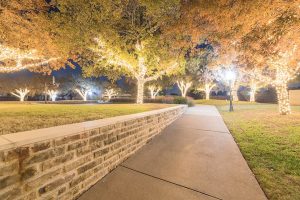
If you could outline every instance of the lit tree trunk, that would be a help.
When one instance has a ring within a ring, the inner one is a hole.
[[[238,91],[240,84],[239,86],[239,81],[238,83],[237,81],[233,83],[232,88],[232,93],[233,101],[239,101],[238,95]]]
[[[82,90],[76,89],[75,91],[82,97],[83,101],[87,101],[88,93],[90,92],[87,90]]]
[[[206,100],[209,100],[210,99],[210,95],[211,91],[215,86],[215,84],[211,85],[210,83],[206,83],[205,86],[205,92]]]
[[[155,99],[155,95],[154,88],[149,88],[151,97],[151,99]]]
[[[145,80],[143,79],[138,79],[137,82],[137,104],[143,104],[144,96],[144,88]]]
[[[178,81],[177,80],[177,84],[181,92],[181,96],[184,97],[186,97],[187,93],[189,89],[192,85],[192,82]]]
[[[10,93],[13,95],[19,98],[22,103],[24,101],[26,96],[30,91],[30,89],[29,91],[26,87],[25,89],[16,89],[16,93],[12,92]]]
[[[286,115],[291,113],[291,109],[289,100],[287,86],[286,84],[284,84],[276,86],[277,95],[279,108],[279,113],[282,115]]]
[[[161,90],[161,88],[159,87],[157,87],[153,85],[152,85],[148,87],[149,91],[150,91],[151,99],[155,99],[157,95]]]
[[[52,102],[55,102],[56,100],[57,95],[57,91],[52,90],[48,90],[47,92],[50,97]]]
[[[255,102],[255,97],[257,90],[257,83],[254,81],[252,81],[250,85],[250,102]]]
[[[286,115],[291,113],[291,109],[289,99],[288,88],[287,84],[288,86],[289,75],[288,68],[286,67],[277,67],[276,72],[276,78],[275,82],[277,95],[278,100],[279,112],[282,115]]]
[[[150,72],[154,72],[153,70],[149,70],[145,62],[145,56],[143,51],[144,47],[141,41],[137,41],[136,46],[137,59],[138,61],[137,65],[133,65],[132,63],[125,59],[121,57],[119,57],[118,52],[117,52],[110,50],[112,49],[106,48],[106,44],[101,38],[97,38],[94,40],[98,43],[98,47],[92,50],[98,53],[104,58],[109,65],[116,65],[124,67],[127,70],[133,75],[137,81],[137,104],[141,104],[143,103],[144,93],[144,86],[147,82],[156,80],[160,77],[172,71],[178,67],[178,63],[176,62],[168,66],[166,66],[164,70],[157,71],[154,73],[150,73],[152,75],[149,75],[149,71]]]
[[[256,92],[251,89],[250,94],[250,102],[255,102],[255,94]]]

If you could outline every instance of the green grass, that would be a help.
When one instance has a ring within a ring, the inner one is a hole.
[[[242,102],[235,103],[235,111],[232,113],[228,112],[228,102],[224,101],[217,101],[203,101],[198,103],[205,104],[216,105],[239,146],[242,153],[256,177],[261,186],[270,200],[300,200],[300,106],[292,107],[293,113],[284,117],[279,115],[277,105],[271,104],[249,104]]]
[[[170,105],[162,104],[151,104],[137,105],[133,104],[93,105],[89,104],[83,105],[69,105],[47,104],[35,104],[5,103],[1,103],[0,106],[0,135],[11,133],[55,126],[80,122],[99,119],[123,115],[131,114],[153,110],[163,108],[171,106]]]
[[[196,104],[200,104],[213,105],[218,106],[229,105],[229,101],[223,100],[206,100],[200,99],[198,100],[194,100],[195,105]],[[256,104],[258,103],[253,103],[245,101],[240,101],[238,102],[234,102],[234,104],[239,105],[247,105]]]

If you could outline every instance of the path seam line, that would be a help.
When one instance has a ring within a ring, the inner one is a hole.
[[[208,131],[212,132],[225,133],[232,135],[230,133],[230,132],[219,131],[204,129],[195,128],[183,127],[176,127],[172,128],[170,125],[169,129],[189,129],[196,130],[207,131],[208,133]]]
[[[142,172],[131,168],[123,165],[122,164],[120,165],[119,166],[135,172],[138,173],[154,178],[168,183],[184,188],[198,193],[214,198],[219,200],[223,200],[222,199],[206,193],[204,192],[199,191],[197,190],[183,185],[169,181],[155,176]]]

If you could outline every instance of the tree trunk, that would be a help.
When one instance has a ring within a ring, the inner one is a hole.
[[[87,101],[87,94],[84,94],[83,99],[83,101]]]
[[[150,89],[150,93],[151,99],[155,99],[155,97],[154,93],[155,93],[154,89]]]
[[[54,102],[56,101],[56,96],[54,95],[52,96],[51,97],[51,101]]]
[[[281,115],[286,115],[291,113],[291,109],[289,100],[289,96],[287,88],[287,84],[281,84],[276,86],[277,96],[278,100],[279,112]]]
[[[137,104],[143,104],[144,94],[144,85],[145,81],[143,80],[138,80],[137,83]]]
[[[206,100],[210,100],[210,91],[211,93],[210,85],[208,84],[205,85],[205,90]]]
[[[185,87],[181,92],[182,93],[182,97],[184,97],[185,98],[187,94],[187,91]]]
[[[255,92],[251,91],[250,94],[250,102],[255,102]]]
[[[20,101],[23,102],[24,102],[25,98],[25,96],[20,95]]]
[[[238,94],[239,84],[237,83],[235,83],[232,90],[233,101],[239,101]]]
[[[250,102],[255,102],[255,97],[257,89],[257,86],[254,82],[252,85],[251,83],[250,90]]]
[[[281,115],[286,115],[291,113],[291,109],[289,100],[288,87],[289,74],[288,67],[278,66],[277,65],[276,74],[276,78],[275,83],[277,95],[278,100],[279,112]]]

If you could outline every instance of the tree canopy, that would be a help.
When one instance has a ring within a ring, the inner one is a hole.
[[[69,55],[54,42],[55,34],[52,33],[48,17],[54,7],[51,4],[44,0],[26,0],[22,1],[12,0],[5,0],[0,2],[0,51],[1,71],[15,71],[17,70],[28,69],[32,71],[47,72],[64,67],[64,62],[66,62]],[[7,67],[3,70],[2,66]],[[20,57],[17,60],[16,57]]]

